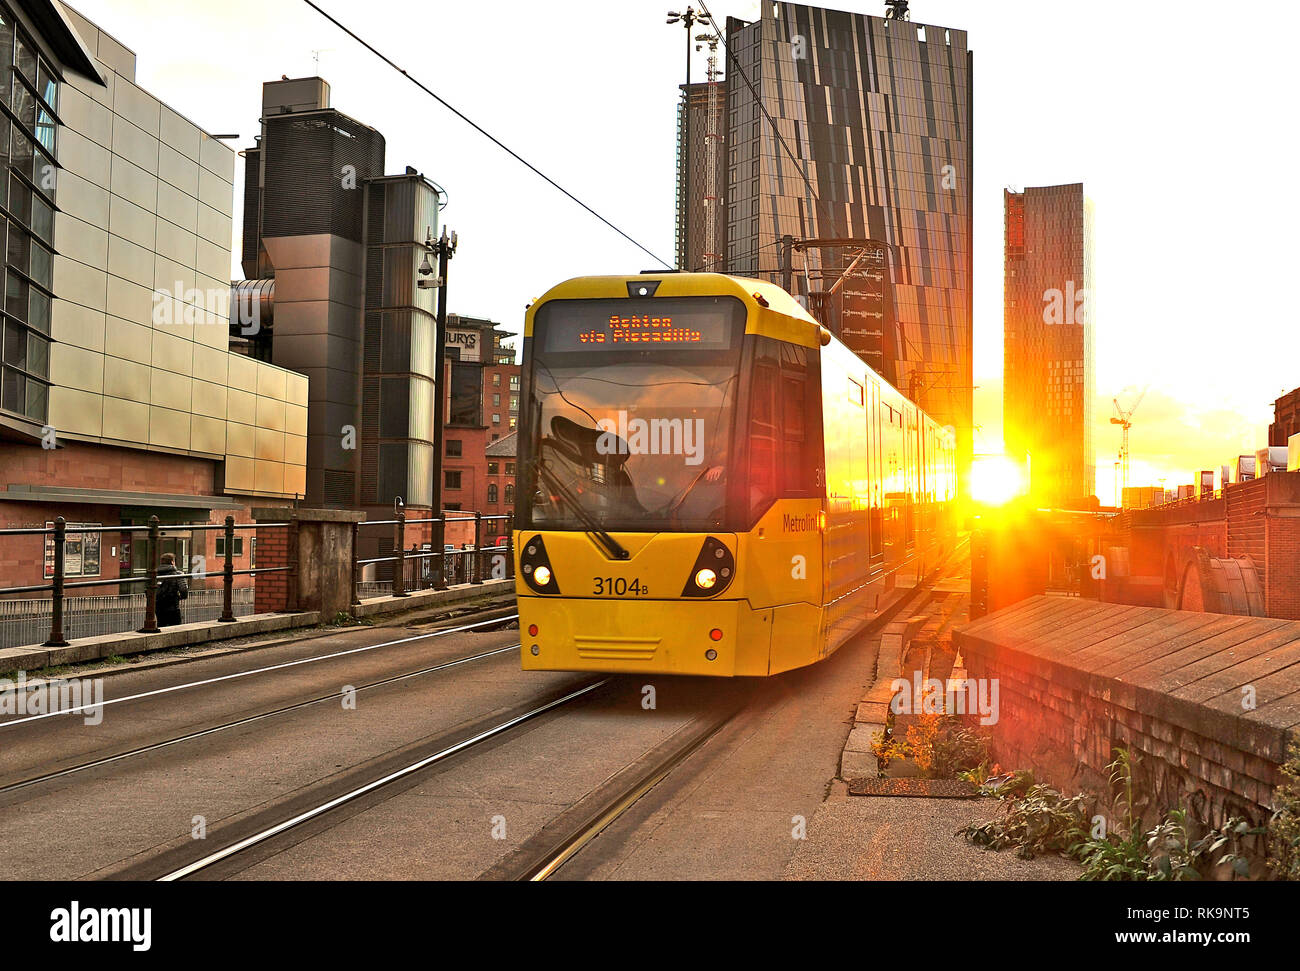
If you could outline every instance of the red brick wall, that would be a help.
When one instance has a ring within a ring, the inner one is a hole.
[[[1300,619],[1300,518],[1286,518],[1271,515],[1267,520],[1268,536],[1268,548],[1264,579],[1266,612],[1271,617],[1290,619]]]
[[[1250,557],[1258,568],[1264,588],[1266,615],[1281,619],[1300,619],[1300,473],[1273,473],[1254,480],[1229,486],[1222,499],[1131,513],[1129,539],[1132,573],[1136,576],[1164,576],[1166,589],[1180,580],[1188,564],[1194,560],[1193,548],[1201,545],[1213,557]],[[1184,602],[1184,609],[1201,609],[1192,602]]]
[[[196,495],[215,495],[216,463],[208,460],[171,454],[74,442],[69,442],[57,449],[7,445],[0,449],[0,488],[13,484]]]
[[[993,756],[1004,770],[1025,769],[1068,794],[1082,790],[1095,796],[1095,811],[1109,816],[1110,786],[1107,769],[1116,747],[1126,748],[1135,756],[1138,791],[1151,797],[1147,818],[1181,804],[1204,822],[1215,824],[1236,813],[1260,823],[1268,816],[1285,747],[1285,733],[1247,718],[1179,703],[1178,699],[1014,649],[971,640],[958,631],[955,636],[970,678],[997,679],[999,687],[999,720],[991,727]]]
[[[0,447],[0,492],[14,485],[172,494],[188,496],[216,494],[216,463],[205,459],[69,441],[63,448],[50,450],[28,446]],[[0,528],[41,527],[61,514],[68,522],[100,523],[107,528],[122,523],[121,506],[59,503],[21,503],[0,501]],[[43,583],[44,543],[41,536],[25,537],[0,537],[0,587]],[[189,555],[206,557],[207,580],[191,582],[210,589],[220,589],[225,558],[216,556],[216,531],[198,531],[190,534]],[[122,534],[111,529],[101,536],[101,577],[107,581],[119,577]],[[247,507],[236,510],[213,510],[204,522],[223,526],[227,515],[233,515],[237,525],[252,523]],[[241,554],[233,558],[234,570],[248,569],[252,562],[252,531],[237,531],[235,536],[243,538]],[[69,589],[68,596],[118,594],[118,584]],[[252,586],[255,580],[249,576],[235,576],[235,588]],[[172,532],[185,533],[183,528],[172,527]],[[26,594],[22,597],[39,597],[43,594]]]
[[[254,601],[254,613],[282,612],[289,609],[289,594],[291,574],[287,572],[256,574]],[[257,531],[257,568],[281,567],[289,565],[289,526],[264,528]]]

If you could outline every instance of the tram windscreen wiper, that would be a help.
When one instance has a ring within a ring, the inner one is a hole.
[[[596,537],[605,548],[615,559],[626,560],[630,558],[630,553],[607,531],[602,527],[582,504],[550,470],[540,458],[536,463],[536,469],[548,488],[564,502],[588,531]]]

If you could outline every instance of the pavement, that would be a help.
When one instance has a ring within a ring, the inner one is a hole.
[[[829,786],[827,798],[808,822],[806,839],[800,840],[782,875],[786,880],[888,880],[892,881],[1073,880],[1081,873],[1078,864],[1057,856],[1022,860],[1013,851],[993,852],[967,843],[958,833],[969,824],[987,822],[1001,814],[1000,800],[988,798],[965,799],[900,796],[849,796],[848,780],[877,777],[880,771],[870,743],[884,733],[893,694],[892,680],[919,672],[922,678],[965,679],[961,656],[952,657],[951,630],[969,620],[969,556],[963,553],[950,562],[923,602],[913,604],[875,637],[875,676],[857,704],[840,759],[839,775]],[[912,766],[892,762],[886,775],[913,775]],[[896,728],[907,716],[896,716]]]
[[[999,814],[998,800],[885,797],[861,797],[833,794],[808,823],[808,838],[798,846],[782,877],[788,880],[872,880],[905,881],[945,880],[968,881],[994,880],[1009,881],[1075,880],[1080,872],[1078,865],[1061,857],[1047,856],[1023,861],[1012,851],[992,852],[967,843],[957,832],[968,824],[986,822]]]

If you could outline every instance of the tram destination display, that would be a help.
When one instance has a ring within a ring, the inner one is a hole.
[[[735,333],[735,311],[730,302],[680,300],[630,301],[556,301],[549,305],[539,326],[545,351],[554,353],[590,351],[622,352],[656,348],[678,350],[726,350],[732,346]]]

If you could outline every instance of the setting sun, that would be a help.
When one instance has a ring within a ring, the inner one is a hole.
[[[991,505],[1003,505],[1025,492],[1025,477],[1021,468],[1011,459],[1004,455],[975,456],[972,463],[970,481],[971,496],[975,501]]]

